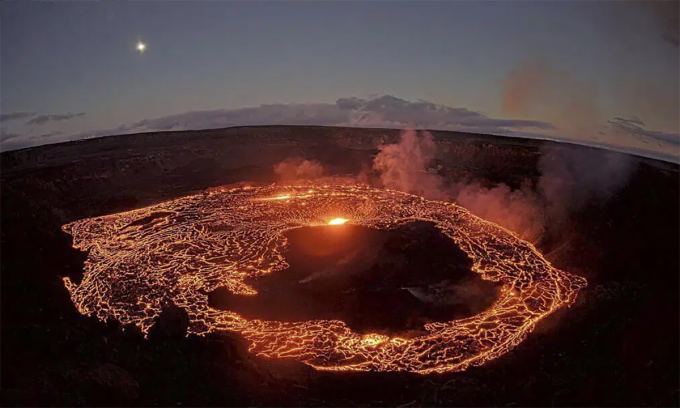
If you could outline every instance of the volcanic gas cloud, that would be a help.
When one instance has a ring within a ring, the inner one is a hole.
[[[528,243],[495,224],[482,220],[455,204],[429,200],[402,192],[373,188],[337,178],[295,185],[217,189],[137,210],[74,222],[62,228],[74,238],[74,247],[89,252],[80,285],[63,278],[73,302],[81,313],[102,319],[115,318],[123,324],[135,324],[146,334],[165,305],[174,304],[185,309],[190,317],[189,333],[199,335],[217,331],[237,331],[250,342],[250,350],[259,355],[274,358],[293,358],[319,369],[329,370],[438,372],[459,371],[501,356],[524,339],[540,320],[560,307],[573,303],[580,289],[587,285],[584,279],[556,269]],[[378,229],[391,229],[416,220],[429,221],[459,245],[473,261],[473,270],[484,278],[502,284],[502,295],[492,307],[470,318],[424,325],[426,334],[412,338],[389,337],[384,335],[353,333],[343,321],[323,320],[292,322],[247,320],[232,312],[213,309],[208,306],[208,292],[224,286],[236,295],[257,296],[257,292],[243,280],[282,270],[288,266],[283,256],[287,243],[283,233],[288,230],[308,226],[353,224]]]

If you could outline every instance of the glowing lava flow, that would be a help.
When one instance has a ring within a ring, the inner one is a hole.
[[[346,223],[347,223],[348,220],[344,218],[332,218],[328,223],[328,225],[342,225]]]
[[[63,230],[73,235],[75,248],[89,252],[80,285],[63,278],[72,299],[80,312],[100,319],[115,318],[124,324],[133,323],[147,333],[165,305],[172,303],[185,309],[190,317],[189,333],[199,335],[225,330],[238,332],[250,342],[250,350],[259,355],[274,358],[292,358],[323,370],[408,371],[421,373],[457,371],[497,358],[522,341],[539,320],[562,306],[572,304],[586,283],[584,279],[553,268],[530,244],[495,224],[483,220],[454,204],[430,200],[397,191],[376,189],[339,180],[328,180],[304,185],[249,187],[211,191],[128,212],[81,220],[64,226]],[[416,220],[429,221],[459,245],[473,261],[472,269],[485,279],[503,284],[502,295],[492,307],[470,318],[425,325],[426,335],[407,339],[376,334],[360,335],[351,331],[342,321],[322,320],[295,322],[247,320],[234,313],[209,308],[207,293],[221,286],[239,295],[257,295],[244,279],[279,271],[288,266],[283,256],[287,243],[283,232],[295,228],[328,224],[350,223],[378,229],[390,229]]]

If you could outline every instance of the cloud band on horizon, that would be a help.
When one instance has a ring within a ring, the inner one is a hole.
[[[11,150],[46,143],[52,143],[113,135],[150,132],[209,129],[240,126],[275,125],[305,125],[376,128],[412,128],[436,130],[445,130],[508,136],[559,140],[572,140],[564,137],[555,138],[559,128],[551,123],[537,120],[492,118],[482,113],[465,108],[444,106],[421,100],[415,102],[389,95],[365,99],[353,97],[337,99],[335,103],[285,104],[265,104],[255,107],[193,111],[147,119],[109,129],[88,131],[74,134],[52,132],[40,137],[23,138],[12,134],[11,143],[3,143],[2,150]],[[610,144],[615,146],[622,137],[635,141],[635,148],[646,147],[650,141],[654,142],[653,148],[657,150],[679,145],[675,142],[679,135],[647,130],[639,119],[630,122],[620,118],[615,118],[604,124],[599,134],[591,137],[575,137],[573,141],[586,140],[602,146]],[[41,115],[29,121],[37,124],[74,118],[85,113],[60,115]]]

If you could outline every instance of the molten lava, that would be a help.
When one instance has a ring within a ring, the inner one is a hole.
[[[318,369],[329,370],[439,372],[463,370],[501,356],[522,341],[533,329],[538,321],[563,306],[573,304],[586,279],[555,269],[531,244],[497,225],[479,218],[455,204],[431,200],[397,191],[376,189],[339,180],[327,180],[300,185],[217,189],[132,211],[78,221],[62,226],[74,238],[74,247],[89,252],[80,285],[63,278],[72,300],[81,313],[102,319],[115,318],[123,324],[136,324],[146,335],[165,305],[174,304],[185,309],[189,317],[189,334],[203,335],[217,331],[236,331],[250,342],[250,351],[269,358],[294,358]],[[360,335],[351,331],[341,320],[323,320],[284,322],[246,319],[233,312],[216,310],[208,306],[208,293],[222,286],[235,294],[252,296],[258,293],[244,280],[288,268],[283,253],[286,247],[285,231],[306,226],[341,225],[351,219],[353,224],[380,229],[391,229],[413,221],[429,221],[459,245],[473,261],[472,270],[485,279],[503,284],[502,295],[492,307],[470,318],[424,325],[425,335],[408,339],[377,334]]]
[[[348,220],[349,219],[341,218],[332,218],[328,223],[328,225],[341,225],[345,224]]]

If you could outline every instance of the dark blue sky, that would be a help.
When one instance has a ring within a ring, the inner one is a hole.
[[[231,110],[268,104],[333,104],[340,97],[375,98],[375,94],[395,96],[411,103],[421,99],[435,104],[472,110],[493,119],[542,121],[554,125],[561,137],[588,138],[615,118],[640,119],[645,131],[678,134],[678,92],[677,3],[640,4],[629,2],[357,2],[269,2],[109,1],[43,2],[17,1],[0,4],[1,107],[5,149],[131,129],[139,121],[198,111]],[[270,119],[258,110],[258,122],[290,122],[300,114],[313,123],[318,107],[311,112],[280,112]],[[384,112],[360,112],[375,122],[385,121]],[[139,39],[148,45],[142,55],[134,47]],[[356,115],[338,120],[338,124],[356,121]],[[27,113],[46,116],[37,121]],[[233,123],[248,123],[242,115]],[[27,111],[26,117],[10,116]],[[210,122],[226,125],[233,122]]]

